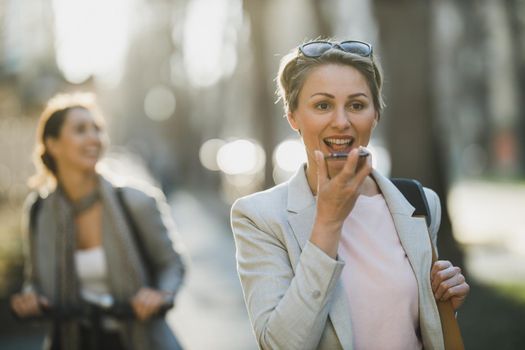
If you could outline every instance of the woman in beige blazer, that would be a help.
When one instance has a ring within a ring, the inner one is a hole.
[[[380,69],[369,44],[356,41],[314,41],[302,45],[283,58],[277,79],[280,97],[283,101],[289,125],[301,135],[307,154],[307,163],[287,182],[268,190],[239,199],[232,207],[231,219],[237,250],[238,270],[250,318],[260,349],[444,349],[438,311],[434,299],[451,300],[455,310],[461,305],[469,290],[460,269],[447,261],[438,261],[431,267],[431,247],[424,218],[412,217],[414,208],[388,179],[372,169],[370,157],[359,157],[360,149],[367,146],[383,107],[381,92],[382,79]],[[432,219],[430,231],[435,246],[440,220],[440,201],[433,191],[425,189]],[[342,159],[325,160],[326,155],[348,155]],[[369,216],[369,211],[378,209],[381,214],[376,217]],[[368,200],[375,201],[371,208],[365,205]]]

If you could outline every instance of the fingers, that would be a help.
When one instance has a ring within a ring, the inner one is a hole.
[[[470,290],[470,286],[465,282],[461,284],[461,285],[453,287],[450,291],[450,299],[452,303],[453,309],[456,310],[462,305],[466,298]]]
[[[433,265],[431,271],[431,280],[433,280],[437,272],[438,272],[445,269],[450,267],[453,266],[451,262],[450,261],[442,260],[437,260]]]
[[[143,321],[148,319],[158,311],[162,305],[163,301],[163,297],[162,293],[152,289],[148,288],[141,288],[132,300],[132,306],[138,319]]]
[[[341,178],[342,177],[344,181],[348,181],[349,179],[355,175],[356,168],[358,160],[358,151],[357,149],[353,149],[348,155],[347,159],[343,168],[336,178],[337,177]]]
[[[349,184],[359,186],[370,173],[372,168],[371,163],[371,155],[365,158],[359,157],[359,149],[353,149],[349,154],[346,162],[343,168],[340,173],[336,176],[339,180]]]
[[[460,285],[466,281],[462,274],[456,274],[451,277],[447,279],[436,285],[433,289],[435,296],[436,300],[442,300],[440,301],[448,300],[452,294],[451,294],[455,289],[452,288]]]
[[[329,180],[328,175],[328,171],[326,163],[324,159],[324,156],[322,152],[318,150],[314,150],[317,167],[318,188],[320,186]]]
[[[470,289],[469,285],[465,282],[465,278],[461,272],[460,268],[452,265],[449,261],[440,260],[434,263],[431,272],[431,284],[436,300],[443,301],[451,300],[454,308],[457,309],[464,301]]]
[[[434,263],[434,264],[431,270],[431,275],[432,289],[435,293],[440,283],[450,278],[459,273],[461,273],[461,269],[458,267],[454,267],[449,261],[439,260]]]
[[[37,316],[41,314],[41,308],[39,304],[39,299],[35,293],[20,293],[22,294],[17,294],[11,297],[11,306],[14,312],[20,317],[24,317]],[[48,300],[44,298],[47,301]]]

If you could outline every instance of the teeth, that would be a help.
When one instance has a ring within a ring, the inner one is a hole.
[[[333,144],[341,145],[345,145],[345,144],[349,145],[352,141],[351,139],[341,139],[329,138],[325,140],[327,141],[326,142]]]

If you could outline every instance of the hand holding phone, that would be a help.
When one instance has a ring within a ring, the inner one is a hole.
[[[325,161],[328,171],[328,177],[331,178],[337,174],[331,174],[333,166],[330,166],[329,162],[337,161],[346,161],[348,157],[348,153],[330,153],[324,157]],[[358,148],[358,162],[356,168],[357,173],[361,167],[366,163],[366,158],[370,155],[370,151],[363,147]],[[341,163],[341,167],[345,164]]]

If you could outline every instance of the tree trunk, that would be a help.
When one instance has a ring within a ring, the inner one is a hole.
[[[446,207],[447,173],[447,159],[440,146],[440,133],[435,130],[437,125],[433,105],[431,83],[432,74],[431,57],[431,30],[430,3],[425,1],[414,2],[410,1],[388,1],[376,0],[374,3],[379,25],[379,33],[381,46],[380,51],[385,72],[385,92],[387,105],[382,122],[386,123],[386,137],[392,159],[392,177],[410,177],[418,179],[424,186],[432,188],[441,197],[442,214],[438,245],[441,258],[453,260],[454,264],[463,265],[462,254],[452,234],[452,230]]]
[[[274,185],[273,176],[272,153],[276,143],[276,133],[272,115],[273,111],[271,107],[272,93],[267,83],[268,77],[272,75],[268,70],[268,51],[266,47],[265,29],[268,1],[256,1],[244,0],[244,7],[249,17],[252,48],[253,52],[253,69],[252,88],[254,99],[254,119],[257,126],[255,130],[259,133],[261,142],[266,155],[264,188],[268,188]]]

